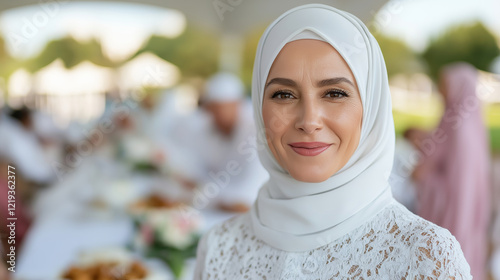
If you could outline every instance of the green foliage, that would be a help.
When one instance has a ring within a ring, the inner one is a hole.
[[[422,68],[421,62],[418,56],[414,53],[412,49],[407,46],[402,40],[386,36],[379,33],[376,37],[384,57],[386,64],[388,75],[390,77],[395,74],[402,73],[414,73],[418,71]]]
[[[152,36],[145,45],[134,57],[143,52],[151,52],[168,61],[178,66],[185,76],[198,76],[207,77],[216,72],[218,67],[219,41],[216,36],[198,29],[188,28],[178,37],[173,39],[159,36]],[[29,71],[33,73],[48,65],[56,59],[61,58],[67,68],[71,68],[83,61],[88,60],[97,65],[108,67],[116,67],[117,65],[104,56],[100,43],[96,39],[85,42],[80,42],[71,37],[67,37],[50,41],[41,52],[37,56],[25,61],[5,61],[3,57],[8,57],[1,36],[0,38],[0,62],[2,66],[0,70],[0,76],[8,76],[17,68],[24,67]]]
[[[16,66],[16,62],[8,53],[5,46],[5,42],[2,36],[0,34],[0,77],[4,77],[5,78],[9,76],[15,67]]]
[[[9,60],[9,57],[5,49],[5,43],[3,37],[0,36],[0,65],[3,67],[0,67],[0,77],[5,77],[6,71],[4,67],[5,67],[5,63]]]
[[[440,36],[432,40],[428,47],[423,54],[423,57],[427,63],[431,77],[437,79],[441,67],[452,62],[463,61],[470,63],[479,69],[487,71],[492,61],[499,55],[500,51],[494,36],[481,22],[476,22],[472,24],[460,25],[451,28]]]
[[[197,29],[188,26],[184,32],[179,36],[173,39],[159,36],[152,36],[142,49],[134,56],[144,52],[151,52],[175,65],[179,67],[184,76],[198,76],[207,77],[215,73],[218,68],[218,60],[220,47],[218,38],[213,34]]]
[[[250,89],[251,85],[253,70],[253,66],[257,49],[258,43],[261,37],[265,30],[266,26],[261,26],[248,34],[245,38],[245,43],[243,52],[242,67],[242,71],[241,76],[243,81],[248,89]],[[246,91],[250,93],[250,90]]]
[[[0,60],[3,60],[9,58],[9,56],[6,50],[5,46],[5,42],[2,36],[0,34]]]
[[[489,131],[490,136],[491,150],[492,152],[496,153],[500,153],[500,128],[498,127],[491,127]]]
[[[152,244],[146,251],[145,256],[151,258],[155,258],[160,260],[164,262],[171,270],[175,278],[176,279],[180,279],[184,270],[186,260],[190,258],[196,257],[196,253],[198,244],[200,237],[198,236],[196,237],[196,241],[185,249],[179,249],[172,246],[165,245],[164,243],[160,242],[161,238],[156,236]]]
[[[415,127],[432,131],[439,123],[441,115],[425,116],[419,115],[393,110],[393,115],[396,134],[400,138],[405,130],[411,127]],[[490,143],[490,148],[493,153],[500,153],[500,126],[499,122],[500,110],[500,106],[496,104],[490,104],[484,108],[485,114],[485,125],[489,131]]]
[[[94,39],[87,42],[80,42],[71,37],[60,38],[49,42],[40,54],[26,63],[27,68],[32,72],[35,72],[51,63],[58,58],[61,58],[67,68],[70,68],[78,64],[83,61],[88,60],[100,66],[113,66],[113,64],[103,55],[100,43]]]

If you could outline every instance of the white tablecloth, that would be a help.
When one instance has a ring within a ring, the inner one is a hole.
[[[133,233],[133,227],[129,218],[124,216],[110,219],[94,220],[78,220],[74,221],[66,220],[48,219],[35,223],[26,237],[26,241],[19,255],[20,257],[17,262],[16,271],[13,275],[14,279],[33,280],[53,280],[58,279],[58,275],[72,263],[75,261],[79,253],[94,249],[100,249],[108,247],[123,247],[127,245]],[[207,211],[203,213],[206,228],[223,221],[231,216],[231,214],[214,211]],[[194,267],[194,261],[187,262],[185,274],[183,279],[192,279],[192,271]]]
[[[89,201],[93,196],[92,192],[99,188],[95,185],[99,180],[92,178],[91,182],[87,179],[91,170],[82,168],[59,184],[41,194],[35,205],[36,219],[25,239],[23,247],[18,253],[18,257],[16,265],[16,271],[13,275],[15,280],[55,280],[70,264],[75,262],[81,252],[110,247],[125,247],[131,240],[134,230],[131,218],[123,211],[110,210],[106,211],[89,208]],[[212,226],[234,215],[212,210],[201,210],[204,231]],[[135,192],[142,195],[146,193],[144,186],[151,182],[147,176],[141,175],[130,179],[134,186],[141,191]],[[194,266],[194,260],[190,260],[186,267],[183,279],[191,279]]]
[[[15,275],[15,279],[51,280],[58,279],[58,275],[74,261],[81,251],[105,247],[121,246],[127,243],[133,231],[132,225],[127,218],[117,218],[119,219],[84,221],[76,221],[52,219],[48,219],[35,223],[32,227],[26,238],[24,245],[20,253],[20,257]]]

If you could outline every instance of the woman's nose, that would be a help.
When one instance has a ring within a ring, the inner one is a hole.
[[[309,134],[322,129],[323,125],[321,110],[314,100],[309,100],[308,98],[304,98],[300,103],[298,112],[299,114],[295,126],[295,128]]]

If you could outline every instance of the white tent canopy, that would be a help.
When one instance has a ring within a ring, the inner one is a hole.
[[[49,93],[53,94],[62,95],[69,93],[65,90],[70,89],[71,91],[71,85],[69,77],[69,71],[64,67],[64,63],[61,59],[57,59],[53,61],[53,62],[36,72],[34,76],[34,88],[35,92],[40,93]]]
[[[34,88],[35,92],[44,94],[65,95],[104,93],[114,88],[114,76],[112,70],[104,67],[98,66],[89,61],[85,61],[70,69],[66,69],[61,59],[57,59],[50,64],[38,71],[34,76]]]
[[[118,83],[122,91],[132,90],[136,90],[144,88],[165,88],[170,87],[176,84],[180,77],[180,71],[176,66],[151,53],[147,52],[141,54],[129,61],[119,69],[118,73],[119,73]]]
[[[114,75],[113,71],[109,68],[103,67],[96,65],[89,61],[84,61],[74,67],[70,71],[70,77],[72,85],[74,92],[83,94],[88,93],[104,93],[113,89],[115,85],[114,84]]]
[[[32,76],[25,68],[20,68],[13,73],[10,77],[8,81],[8,91],[10,96],[18,97],[22,97],[27,95],[30,93],[32,85]]]

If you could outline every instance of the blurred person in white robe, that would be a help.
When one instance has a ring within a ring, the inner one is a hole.
[[[126,116],[130,117],[134,132],[135,132],[156,142],[162,142],[168,134],[179,115],[176,109],[176,88],[164,90],[148,90],[141,93],[140,100],[138,96],[121,101],[114,101],[108,110],[108,115],[118,115],[122,118]]]
[[[44,153],[46,157],[50,162],[62,160],[61,159],[63,156],[65,135],[62,129],[56,125],[52,116],[45,112],[37,110],[31,111],[32,127],[33,132],[36,134],[43,148]]]
[[[414,157],[416,156],[417,150],[412,144],[412,142],[404,137],[400,137],[396,139],[394,160],[389,182],[390,180],[391,190],[395,199],[415,214],[416,195],[415,184],[413,181],[412,174],[415,167]]]
[[[244,85],[238,77],[229,73],[218,73],[208,80],[201,98],[201,108],[185,119],[178,122],[178,127],[172,135],[177,141],[176,153],[170,153],[172,168],[183,169],[177,172],[182,173],[187,177],[197,181],[199,188],[193,202],[200,207],[206,204],[231,212],[246,212],[253,203],[257,195],[259,187],[268,179],[268,173],[262,166],[257,156],[256,137],[256,130],[253,120],[253,114],[251,103],[244,98]]]
[[[158,97],[157,94],[149,93],[144,96],[144,97],[131,112],[132,119],[134,123],[136,130],[140,133],[146,136],[151,139],[157,139],[160,132],[158,129],[157,106]]]
[[[50,160],[47,157],[39,138],[33,129],[33,122],[31,114],[28,109],[21,109],[12,112],[10,116],[4,114],[0,114],[0,155],[8,159],[19,170],[21,175],[27,180],[42,185],[51,183],[55,178],[55,174],[51,168]]]
[[[125,145],[122,147],[146,161],[152,161],[160,168],[162,172],[168,172],[167,157],[169,150],[173,149],[168,140],[173,126],[178,118],[175,106],[174,94],[170,90],[161,92],[149,92],[139,101],[131,99],[116,103],[112,107],[112,119],[116,126],[114,135],[117,141]]]

